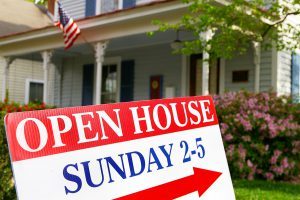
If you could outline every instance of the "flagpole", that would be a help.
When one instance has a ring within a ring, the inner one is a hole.
[[[82,32],[82,30],[79,36],[81,36],[81,37],[85,43],[87,43],[90,48],[91,48],[93,53],[95,54],[95,50],[94,45],[87,40],[84,36]]]

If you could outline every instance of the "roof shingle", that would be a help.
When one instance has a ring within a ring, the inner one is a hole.
[[[28,2],[25,0],[0,0],[0,36],[3,36],[26,31],[33,29],[41,28],[52,24],[52,21],[49,16],[38,7],[32,3]]]

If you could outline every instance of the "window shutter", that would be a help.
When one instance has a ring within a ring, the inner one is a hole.
[[[90,65],[84,65],[83,68],[83,79],[82,96],[82,104],[83,106],[87,105],[91,105],[93,104],[93,100],[94,76],[94,65],[92,64],[88,64]]]
[[[134,93],[134,68],[135,64],[134,60],[129,60],[127,61],[122,61],[121,68],[121,86],[120,101],[123,102],[133,101]]]
[[[136,3],[136,0],[123,0],[123,9],[134,7],[135,7]]]
[[[85,4],[86,6],[85,11],[85,15],[86,17],[93,16],[96,14],[96,0],[86,0],[86,4]]]
[[[293,54],[292,57],[292,70],[291,74],[292,82],[292,86],[291,90],[294,101],[299,102],[300,102],[300,54]]]

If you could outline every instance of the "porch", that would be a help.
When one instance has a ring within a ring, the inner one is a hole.
[[[226,90],[234,90],[247,89],[254,92],[254,76],[255,68],[253,51],[249,51],[246,55],[230,60],[219,59],[209,64],[203,59],[201,54],[189,56],[174,54],[171,45],[176,38],[176,33],[172,32],[159,33],[153,37],[148,37],[145,33],[116,38],[103,42],[78,44],[68,51],[58,48],[46,51],[29,53],[16,56],[6,57],[6,73],[3,73],[2,92],[2,98],[5,98],[5,90],[9,89],[10,99],[27,103],[35,99],[60,107],[87,105],[103,103],[110,103],[158,98],[166,98],[170,97],[215,94],[222,93]],[[248,71],[247,82],[232,83],[232,71]],[[192,37],[187,33],[182,33],[179,38],[186,41]],[[22,77],[19,81],[17,77]]]
[[[0,38],[0,56],[2,56],[2,99],[5,99],[6,89],[10,88],[9,95],[11,100],[27,103],[35,98],[60,107],[138,100],[153,98],[161,98],[191,95],[202,95],[218,93],[222,93],[226,90],[234,90],[245,89],[258,92],[262,89],[263,78],[271,73],[271,58],[268,57],[265,65],[261,65],[260,59],[262,55],[258,47],[253,47],[243,56],[228,60],[220,59],[210,64],[205,61],[209,56],[205,51],[202,55],[184,56],[172,53],[171,43],[177,38],[174,32],[159,33],[152,38],[147,37],[145,32],[157,30],[151,23],[154,18],[171,23],[176,22],[185,11],[186,7],[177,0],[105,15],[101,15],[79,21],[78,24],[82,31],[83,36],[78,39],[75,46],[67,52],[63,50],[62,33],[55,27],[47,27],[9,37]],[[184,33],[179,35],[182,41],[191,39],[191,34]],[[271,83],[267,80],[267,88]]]
[[[37,94],[31,94],[41,101],[61,107],[70,106],[86,105],[100,103],[111,103],[125,101],[139,100],[153,98],[161,98],[188,95],[205,94],[201,91],[208,87],[208,83],[204,83],[204,89],[202,86],[202,80],[208,81],[208,77],[204,77],[202,65],[207,65],[206,62],[203,64],[201,56],[193,57],[193,73],[196,76],[190,80],[190,61],[189,57],[171,53],[173,50],[170,45],[176,36],[172,31],[167,33],[157,34],[154,38],[150,38],[145,34],[140,34],[114,39],[108,41],[91,44],[82,44],[74,46],[71,50],[65,51],[61,48],[54,49],[49,51],[35,52],[14,56],[6,57],[4,64],[7,71],[3,73],[2,90],[2,97],[4,100],[6,89],[9,89],[10,99],[20,101],[17,97],[16,88],[24,92],[24,102],[27,103],[35,97],[30,98],[30,89],[35,90]],[[159,83],[156,87],[151,89],[151,81]],[[216,75],[214,72],[213,81],[216,86]],[[19,76],[24,78],[21,82],[15,78]],[[189,81],[193,81],[194,85],[190,88]],[[39,84],[43,85],[41,93],[41,87],[32,85]],[[188,38],[187,34],[181,38]]]

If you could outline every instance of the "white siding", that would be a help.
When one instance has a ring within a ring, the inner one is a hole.
[[[239,56],[238,56],[230,60],[226,60],[225,82],[225,91],[238,91],[242,89],[244,89],[250,91],[254,91],[254,76],[255,72],[253,55],[253,51],[252,49],[243,55]],[[241,70],[249,70],[249,81],[246,83],[233,83],[232,80],[232,72],[234,71],[238,71]]]
[[[85,17],[85,0],[60,0],[66,12],[74,19],[80,19]]]
[[[15,59],[10,66],[8,74],[7,82],[7,86],[9,93],[9,99],[16,102],[23,103],[25,102],[25,94],[26,92],[25,87],[26,79],[44,80],[43,74],[43,70],[42,63],[40,62],[22,59]],[[54,94],[53,85],[55,81],[54,80],[55,66],[51,65],[49,73],[49,104],[54,104]],[[0,87],[2,91],[2,76],[4,68],[5,67],[1,67],[0,72],[1,75],[0,80]],[[0,66],[4,66],[4,60],[0,60]]]
[[[291,54],[290,52],[286,52],[280,51],[279,53],[278,51],[279,62],[278,60],[277,83],[277,91],[279,95],[285,94],[288,95],[291,93]]]
[[[10,100],[23,103],[25,100],[25,85],[26,79],[34,79],[43,80],[43,72],[42,63],[28,60],[24,60],[16,59],[11,65],[9,69],[8,77],[7,86],[9,93],[9,98]]]
[[[261,53],[261,61],[260,78],[260,91],[270,91],[272,88],[272,50],[263,50]]]

